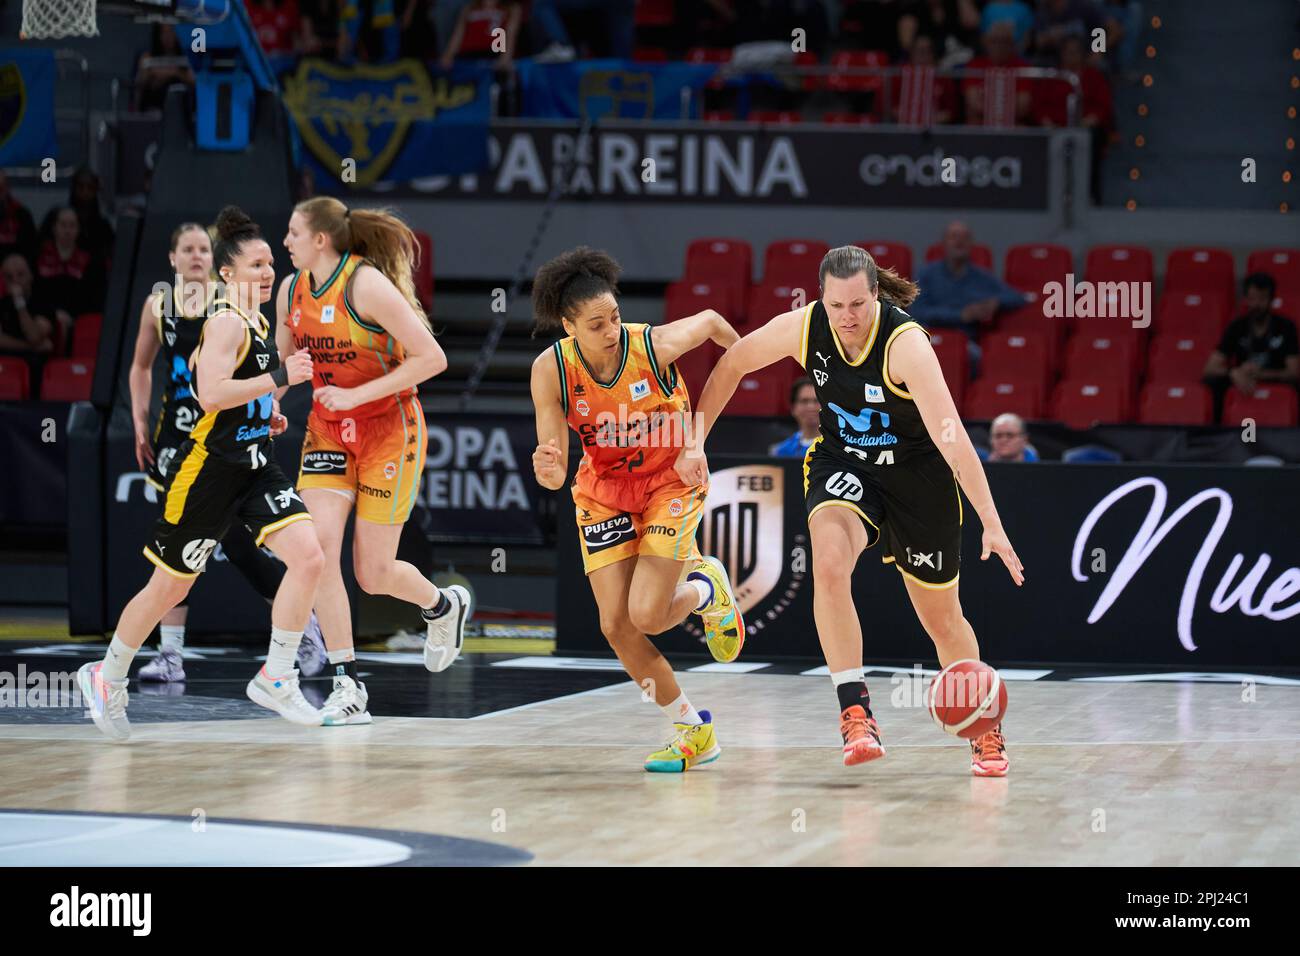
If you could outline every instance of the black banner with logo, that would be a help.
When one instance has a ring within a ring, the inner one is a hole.
[[[5,466],[0,472],[0,525],[35,527],[61,527],[67,518],[67,478],[69,454],[66,430],[69,410],[67,403],[29,401],[18,403],[0,403],[0,458]]]
[[[1005,528],[1025,567],[1026,584],[1018,590],[996,556],[980,562],[980,523],[968,506],[963,531],[961,601],[987,659],[995,663],[1077,663],[1203,670],[1300,668],[1300,514],[1294,505],[1300,470],[1293,468],[1034,464],[988,466],[987,473]],[[718,555],[728,566],[749,629],[743,660],[822,656],[812,613],[812,582],[800,463],[716,456],[700,548]],[[867,662],[933,662],[933,646],[917,621],[897,569],[881,564],[878,546],[865,553],[854,576],[854,601],[862,624]],[[583,576],[574,532],[565,533],[566,513],[560,510],[557,645],[560,652],[607,652],[593,598]],[[704,652],[694,616],[685,625],[653,639],[665,652]]]
[[[576,154],[566,185],[568,201],[807,204],[833,206],[1046,210],[1049,203],[1049,132],[1039,131],[993,134],[890,132],[866,128],[766,127],[732,124],[609,123],[582,139],[572,125],[549,122],[497,121],[489,131],[490,171],[459,177],[432,177],[396,187],[396,194],[542,201]]]

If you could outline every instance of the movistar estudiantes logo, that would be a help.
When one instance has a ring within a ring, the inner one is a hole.
[[[888,430],[891,419],[888,413],[877,409],[865,408],[856,414],[849,412],[833,402],[828,404],[828,408],[836,415],[840,438],[847,446],[868,447],[892,445],[898,443],[899,439]],[[875,430],[875,419],[879,417],[879,430]]]

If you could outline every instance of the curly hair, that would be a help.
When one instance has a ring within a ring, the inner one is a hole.
[[[562,319],[573,314],[580,305],[606,293],[618,295],[617,281],[622,269],[615,259],[606,252],[581,245],[556,257],[539,268],[534,279],[532,297],[535,322],[534,334],[562,329]]]
[[[215,226],[217,237],[214,247],[214,267],[219,268],[231,264],[240,253],[243,243],[262,238],[259,226],[239,207],[231,205],[223,208],[218,215]]]

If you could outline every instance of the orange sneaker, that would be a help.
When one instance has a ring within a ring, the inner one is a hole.
[[[873,717],[867,717],[865,709],[858,704],[844,710],[841,715],[841,732],[844,744],[843,749],[843,761],[845,766],[858,765],[885,756],[885,750],[882,745],[877,724]]]
[[[973,774],[977,776],[1002,777],[1007,774],[1009,767],[1009,760],[1006,754],[1005,742],[999,725],[971,742],[971,769]]]

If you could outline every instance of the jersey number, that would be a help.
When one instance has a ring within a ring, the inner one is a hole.
[[[265,466],[267,461],[259,445],[252,445],[247,448],[250,455],[251,461],[251,468],[256,469]]]
[[[176,430],[186,433],[191,432],[197,416],[193,409],[185,406],[181,406],[176,409],[175,424]]]

